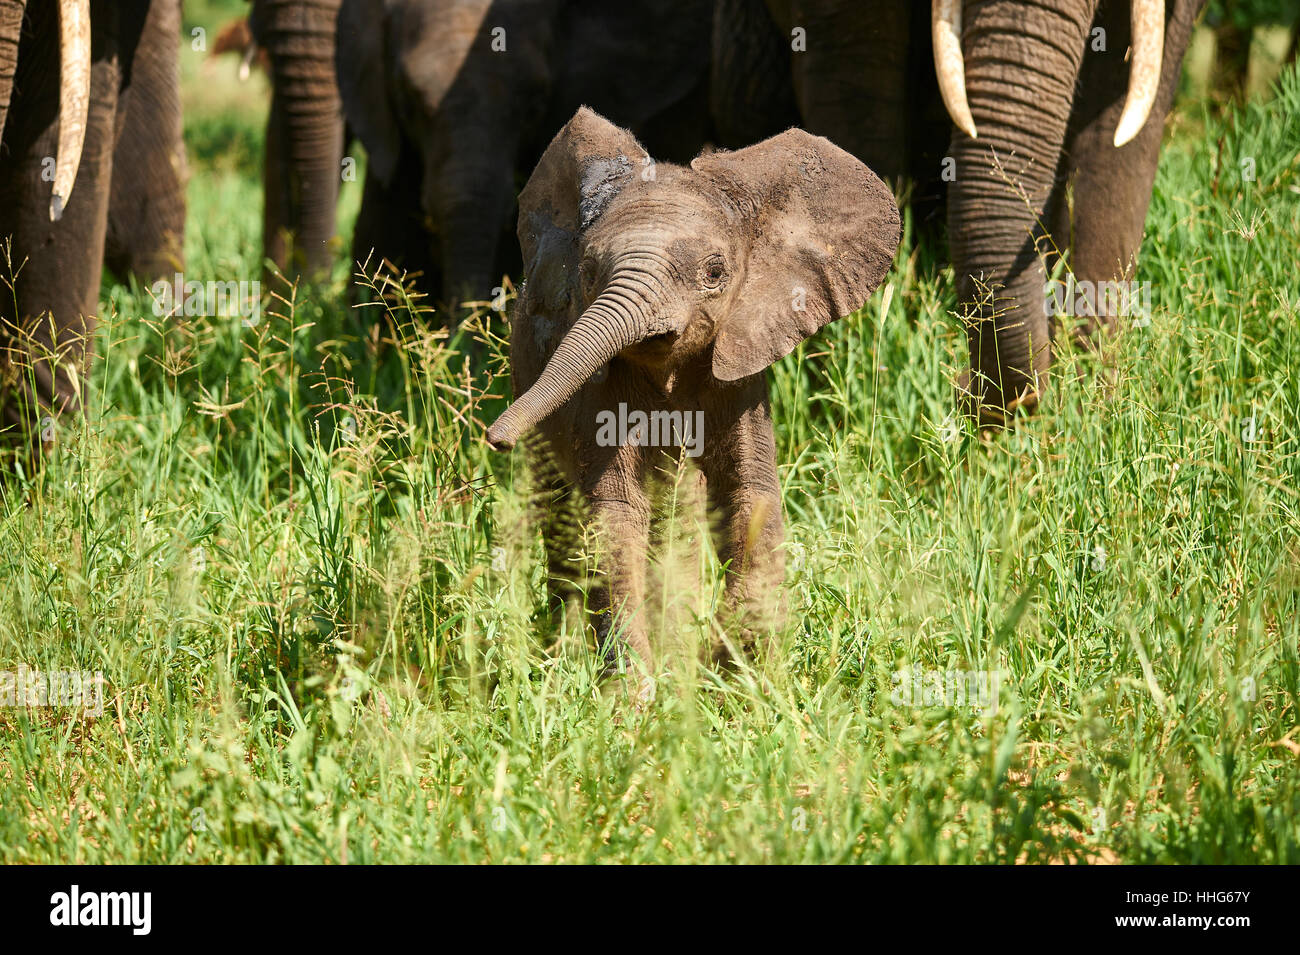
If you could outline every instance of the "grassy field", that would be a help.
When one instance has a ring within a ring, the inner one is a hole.
[[[0,862],[723,862],[1300,862],[1300,252],[1300,76],[1290,70],[1274,100],[1227,113],[1188,104],[1175,115],[1155,190],[1138,279],[1152,284],[1151,322],[1122,336],[1108,362],[1066,355],[1046,409],[1013,433],[986,441],[952,417],[952,379],[965,361],[950,272],[908,232],[887,289],[770,372],[790,545],[784,650],[759,671],[722,677],[696,664],[719,574],[710,560],[662,575],[666,595],[702,576],[703,614],[669,602],[658,631],[666,662],[655,704],[633,707],[619,682],[601,684],[580,635],[544,624],[540,539],[526,527],[527,477],[520,458],[489,453],[481,437],[509,390],[499,339],[487,374],[468,376],[455,348],[404,307],[349,309],[346,265],[324,289],[285,289],[253,328],[222,316],[161,323],[144,291],[107,285],[87,422],[71,427],[39,476],[0,489],[0,669],[102,671],[104,714],[86,719],[70,708],[0,707]],[[187,134],[192,160],[187,278],[256,280],[260,270],[260,150],[265,88],[186,52]],[[996,705],[899,688],[950,674],[996,674]],[[342,232],[348,235],[360,187],[346,184]]]

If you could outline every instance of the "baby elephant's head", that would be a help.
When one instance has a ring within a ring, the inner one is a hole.
[[[489,428],[488,442],[503,450],[563,404],[616,355],[650,367],[668,368],[711,349],[712,376],[725,383],[758,374],[826,324],[857,309],[881,281],[892,261],[900,235],[899,211],[888,189],[866,166],[825,139],[794,129],[743,150],[700,155],[688,167],[654,164],[630,134],[583,107],[552,141],[520,196],[519,235],[528,283],[521,305],[556,317],[569,310],[575,318],[534,385]]]

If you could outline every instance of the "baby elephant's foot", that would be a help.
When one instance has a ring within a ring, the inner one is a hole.
[[[601,671],[601,680],[610,692],[620,695],[638,711],[643,710],[654,703],[657,695],[657,682],[647,671],[636,665],[612,666],[608,665]]]
[[[647,679],[651,666],[648,642],[644,637],[632,634],[611,633],[611,616],[606,613],[599,613],[593,618],[597,649],[603,662],[599,676],[602,681],[614,677],[637,676]]]
[[[657,684],[653,677],[646,674],[639,674],[636,686],[633,702],[634,707],[638,710],[644,709],[655,702],[657,691]]]
[[[745,662],[754,663],[761,657],[770,656],[770,650],[774,640],[774,633],[768,629],[749,626],[733,626],[715,638],[710,649],[710,661],[713,666],[721,671],[730,673],[738,671]]]

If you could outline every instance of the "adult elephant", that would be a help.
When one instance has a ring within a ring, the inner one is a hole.
[[[338,77],[348,124],[368,150],[369,164],[352,256],[364,262],[373,251],[402,268],[423,273],[422,289],[443,305],[488,297],[504,272],[517,272],[520,263],[513,233],[516,183],[532,169],[552,135],[583,104],[636,133],[655,157],[687,161],[709,135],[707,102],[711,0],[650,0],[632,5],[586,0],[345,0],[339,14]],[[653,165],[642,165],[640,175],[653,176]]]
[[[61,0],[57,3],[0,0],[0,241],[5,242],[4,281],[13,287],[0,297],[0,444],[32,447],[53,437],[52,414],[80,407],[103,263],[122,275],[132,273],[147,281],[182,268],[185,166],[179,100],[180,0]]]
[[[986,423],[1004,423],[1016,409],[1033,409],[1045,387],[1052,358],[1052,317],[1046,304],[1045,282],[1056,251],[1069,249],[1069,265],[1077,279],[1100,283],[1131,278],[1156,170],[1163,125],[1175,94],[1183,56],[1202,0],[933,0],[929,7],[900,0],[719,0],[718,15],[744,27],[715,28],[714,110],[751,120],[730,131],[732,141],[761,137],[762,110],[743,105],[754,62],[778,62],[802,124],[847,149],[885,176],[911,176],[932,196],[935,179],[947,178],[948,237],[962,314],[967,323],[971,371],[962,378],[963,397]],[[945,105],[956,129],[935,131],[934,117]],[[1083,319],[1075,332],[1088,337],[1108,316]],[[933,57],[938,85],[916,72]]]
[[[341,166],[345,132],[334,64],[339,0],[254,0],[249,23],[257,44],[269,57],[272,100],[266,129],[263,234],[264,253],[286,276],[318,276],[328,271],[333,261],[337,202],[342,175]]]
[[[1055,249],[1069,249],[1069,267],[1080,282],[1105,283],[1132,278],[1157,168],[1164,123],[1176,94],[1183,58],[1202,0],[1038,0],[1032,5],[1004,0],[959,3],[935,1],[935,32],[941,36],[941,86],[957,127],[950,148],[957,169],[949,200],[949,244],[966,321],[971,369],[964,393],[984,420],[999,423],[1019,407],[1032,411],[1045,387],[1052,358],[1053,318],[1044,288]],[[1105,313],[1104,303],[1092,302],[1095,316],[1083,315],[1073,331],[1085,340],[1116,317]]]

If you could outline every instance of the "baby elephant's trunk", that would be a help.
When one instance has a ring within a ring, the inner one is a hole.
[[[612,283],[583,314],[564,337],[534,385],[502,414],[487,432],[488,443],[497,450],[507,450],[514,447],[520,437],[562,406],[604,365],[626,348],[646,337],[640,303]]]

